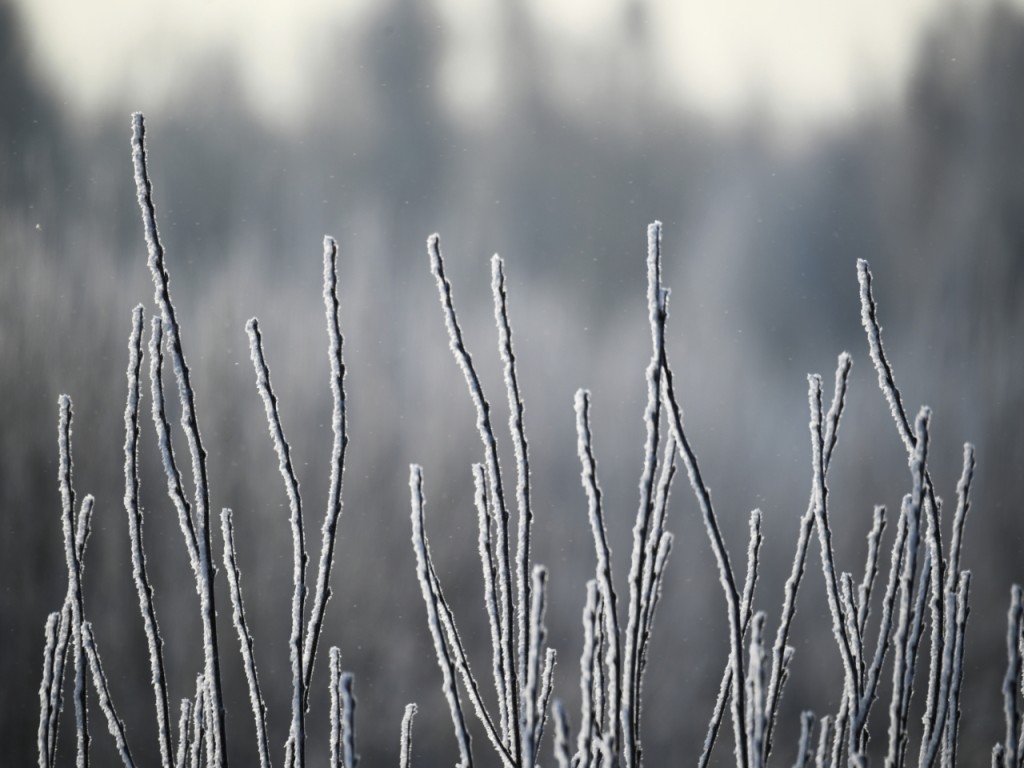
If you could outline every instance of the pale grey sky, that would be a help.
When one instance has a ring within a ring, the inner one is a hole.
[[[922,23],[941,6],[961,0],[647,0],[648,21],[653,34],[651,54],[661,74],[660,88],[711,116],[728,119],[747,110],[753,102],[780,119],[810,122],[841,119],[869,99],[894,97],[905,77]],[[327,30],[347,30],[355,36],[374,6],[373,0],[182,0],[171,4],[149,0],[19,0],[45,71],[55,79],[68,103],[87,112],[111,106],[146,106],[146,100],[164,98],[215,58],[234,62],[253,105],[269,119],[286,122],[300,117],[313,101],[306,74],[331,43]],[[442,90],[455,108],[480,116],[498,95],[494,86],[498,7],[506,0],[433,0],[446,42]],[[606,41],[623,24],[625,0],[523,0],[546,36],[574,54],[566,59],[582,63],[576,77],[587,77],[586,61],[601,57]]]

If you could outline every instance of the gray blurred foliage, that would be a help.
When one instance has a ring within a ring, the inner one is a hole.
[[[572,393],[581,385],[594,392],[595,435],[617,572],[623,574],[639,474],[645,365],[644,227],[654,217],[665,221],[666,283],[673,287],[669,335],[689,427],[733,553],[743,552],[748,509],[765,510],[764,568],[756,602],[773,627],[811,478],[804,375],[829,372],[843,348],[855,355],[851,397],[831,481],[840,568],[861,564],[873,503],[897,509],[906,478],[904,451],[876,384],[859,322],[854,260],[871,258],[889,351],[911,412],[924,402],[934,407],[932,472],[949,506],[965,439],[978,444],[978,477],[963,561],[974,573],[961,754],[985,754],[998,735],[1006,591],[1021,574],[1024,438],[1024,101],[1024,18],[1005,5],[944,10],[926,30],[904,98],[793,145],[755,117],[724,131],[669,100],[645,49],[643,6],[636,4],[592,72],[600,97],[562,98],[551,82],[573,53],[539,32],[518,2],[505,2],[499,112],[480,124],[457,119],[442,106],[436,72],[446,40],[427,4],[393,0],[360,28],[333,30],[317,78],[319,106],[295,132],[262,126],[246,107],[229,66],[213,61],[203,81],[147,111],[156,200],[210,458],[214,507],[233,507],[245,591],[275,746],[287,733],[289,549],[286,505],[247,355],[243,321],[258,313],[313,531],[326,499],[330,440],[326,341],[319,299],[321,237],[333,233],[340,242],[351,438],[333,594],[322,647],[337,643],[358,684],[360,752],[367,766],[395,760],[403,707],[419,703],[413,749],[420,765],[443,764],[455,755],[409,548],[406,467],[425,464],[432,545],[443,583],[466,586],[450,596],[479,668],[486,669],[487,629],[479,586],[470,464],[478,458],[472,408],[449,352],[427,265],[424,237],[440,231],[468,341],[496,404],[502,391],[489,299],[487,257],[498,250],[506,259],[534,475],[537,560],[551,567],[550,644],[561,651],[556,690],[574,712],[584,581],[593,568],[573,430]],[[116,700],[141,763],[156,759],[145,645],[131,580],[120,461],[130,307],[151,297],[129,165],[127,109],[87,123],[64,109],[34,72],[13,8],[0,2],[0,724],[0,756],[7,765],[33,763],[43,625],[65,594],[56,475],[56,401],[61,391],[74,397],[76,485],[97,498],[93,538],[85,564],[86,600]],[[677,489],[669,525],[678,535],[653,643],[644,721],[647,764],[698,753],[725,656],[725,616],[707,544],[691,496]],[[172,702],[186,694],[198,668],[199,634],[191,578],[147,421],[142,446],[144,534],[166,649]],[[793,632],[797,652],[777,743],[784,757],[795,750],[800,709],[834,709],[841,687],[820,580],[807,580]],[[310,759],[327,748],[326,654],[320,656],[312,702]],[[237,764],[256,759],[248,708],[236,706],[226,724]],[[240,658],[228,643],[224,669],[229,700],[246,699]],[[222,636],[231,639],[225,584],[219,584]],[[95,738],[98,765],[114,759],[106,734]]]

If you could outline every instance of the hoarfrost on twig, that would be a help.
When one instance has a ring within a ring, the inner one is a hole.
[[[139,500],[139,476],[137,463],[139,436],[139,405],[141,393],[140,375],[141,371],[144,321],[144,307],[140,305],[133,310],[132,327],[129,344],[128,391],[125,415],[124,471],[125,483],[124,503],[128,516],[131,547],[132,569],[147,641],[150,663],[151,682],[154,694],[161,764],[166,768],[170,768],[172,756],[169,707],[161,637],[153,601],[153,590],[148,577],[142,537],[143,520]]]
[[[305,644],[303,652],[303,673],[305,696],[304,706],[308,708],[308,699],[317,646],[322,629],[327,603],[330,597],[330,579],[336,545],[338,523],[342,510],[342,491],[345,459],[348,442],[346,397],[344,388],[345,370],[343,355],[343,338],[340,326],[338,288],[338,246],[334,238],[324,237],[323,265],[324,282],[323,293],[329,342],[329,352],[332,401],[332,428],[333,438],[330,465],[330,480],[327,506],[322,527],[322,539],[316,584],[311,613],[305,635]]]
[[[134,763],[124,733],[124,725],[114,708],[110,695],[108,684],[101,665],[90,623],[86,621],[82,625],[82,643],[87,656],[94,685],[98,698],[101,710],[105,715],[110,733],[114,737],[117,749],[125,768],[134,768]]]
[[[63,395],[59,398],[58,442],[59,448],[59,484],[62,501],[62,523],[71,602],[71,638],[75,664],[75,682],[74,693],[76,724],[76,763],[78,768],[89,768],[89,736],[87,724],[86,661],[82,637],[82,625],[84,621],[84,602],[81,577],[81,564],[75,541],[76,526],[74,518],[75,496],[72,479],[71,425],[72,421],[72,405],[70,397]]]
[[[256,374],[258,390],[264,405],[269,429],[279,461],[279,471],[284,481],[289,502],[293,555],[293,585],[291,633],[289,643],[293,683],[291,734],[289,738],[294,742],[294,765],[298,768],[305,767],[305,677],[303,669],[303,622],[306,591],[306,553],[301,496],[291,457],[291,450],[284,433],[277,398],[272,387],[269,368],[266,362],[258,320],[253,318],[248,321],[246,328],[250,343],[250,354]]]
[[[476,425],[485,453],[485,467],[490,486],[491,501],[497,518],[495,548],[501,616],[501,625],[506,629],[503,633],[502,666],[507,683],[506,689],[512,700],[508,710],[511,714],[512,743],[521,751],[523,742],[521,733],[520,686],[523,682],[518,672],[512,628],[515,624],[512,617],[513,611],[525,612],[529,607],[524,605],[515,606],[512,591],[513,581],[509,539],[509,515],[500,471],[495,434],[490,419],[490,406],[484,395],[479,378],[463,339],[462,331],[456,318],[451,285],[445,274],[439,236],[433,233],[427,240],[431,271],[435,279],[449,337],[449,346],[463,374],[477,413]]]
[[[411,768],[412,764],[412,724],[417,711],[417,706],[414,702],[406,705],[401,726],[400,751],[400,768]]]
[[[246,621],[240,582],[240,575],[236,558],[231,509],[224,508],[221,517],[224,552],[223,557],[232,605],[232,618],[239,641],[256,729],[257,745],[261,768],[270,768],[270,759],[266,723],[266,706],[261,693],[254,655],[254,642]]]
[[[437,660],[442,672],[443,682],[442,688],[448,703],[460,754],[460,767],[471,768],[472,764],[470,737],[456,686],[455,667],[441,624],[437,598],[431,585],[429,554],[424,527],[424,502],[422,468],[417,465],[411,465],[410,472],[412,539],[417,565],[417,574],[428,616],[428,626],[434,643]]]
[[[227,765],[224,709],[217,638],[214,580],[215,569],[211,555],[211,539],[209,513],[209,482],[207,466],[207,453],[203,445],[197,419],[194,389],[191,380],[191,374],[183,352],[179,325],[171,298],[164,249],[157,230],[152,184],[149,174],[143,113],[132,114],[132,156],[137,196],[142,218],[155,294],[174,368],[181,406],[181,424],[189,446],[195,490],[195,520],[198,569],[197,574],[203,632],[205,671],[210,687],[211,728],[214,744],[213,760],[216,768]]]

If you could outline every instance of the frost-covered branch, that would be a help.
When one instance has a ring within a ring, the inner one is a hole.
[[[346,451],[348,443],[346,398],[344,386],[345,370],[343,355],[343,338],[340,326],[338,288],[338,246],[334,238],[325,236],[323,258],[323,295],[328,333],[332,405],[332,429],[333,437],[330,466],[330,479],[328,499],[322,530],[322,539],[315,592],[310,616],[306,631],[303,655],[303,676],[306,699],[304,704],[308,709],[308,698],[317,646],[322,629],[327,603],[330,597],[330,579],[336,546],[337,528],[342,509],[342,490]]]
[[[215,746],[215,763],[217,768],[227,765],[226,740],[223,699],[217,638],[214,580],[215,568],[212,560],[209,506],[209,482],[206,451],[201,438],[196,411],[195,396],[190,370],[184,356],[179,325],[170,295],[169,276],[165,262],[165,253],[157,228],[152,185],[148,169],[145,122],[141,112],[132,115],[132,156],[137,196],[142,218],[155,294],[174,368],[181,406],[181,424],[189,446],[195,490],[195,513],[193,523],[195,527],[201,616],[203,625],[205,672],[210,685],[211,724]]]
[[[255,724],[258,750],[261,768],[269,768],[270,760],[266,721],[266,705],[261,693],[254,655],[254,642],[246,621],[234,540],[234,535],[231,509],[224,508],[221,515],[223,546],[223,557],[232,605],[232,618],[239,641]]]
[[[153,599],[153,590],[148,577],[142,537],[142,515],[139,500],[139,476],[137,463],[139,436],[139,405],[141,392],[140,377],[142,359],[144,308],[141,304],[133,310],[132,327],[129,344],[128,391],[125,415],[124,473],[125,481],[124,503],[128,516],[133,578],[135,583],[149,651],[151,681],[154,694],[161,764],[166,768],[170,768],[172,758],[169,708],[163,654],[163,641],[160,635]]]

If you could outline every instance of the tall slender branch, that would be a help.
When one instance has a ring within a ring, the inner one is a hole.
[[[165,253],[157,228],[152,185],[149,173],[145,135],[146,131],[143,115],[137,112],[132,115],[132,156],[138,202],[142,216],[148,253],[148,262],[155,288],[155,300],[159,308],[175,372],[182,412],[181,422],[190,450],[195,491],[195,525],[199,575],[200,607],[203,626],[205,667],[210,689],[212,726],[215,748],[214,760],[218,767],[227,765],[225,718],[217,637],[214,579],[215,569],[211,555],[211,540],[209,510],[209,482],[206,451],[201,438],[196,411],[195,394],[190,371],[183,352],[180,329],[170,294],[169,277],[165,262]]]

